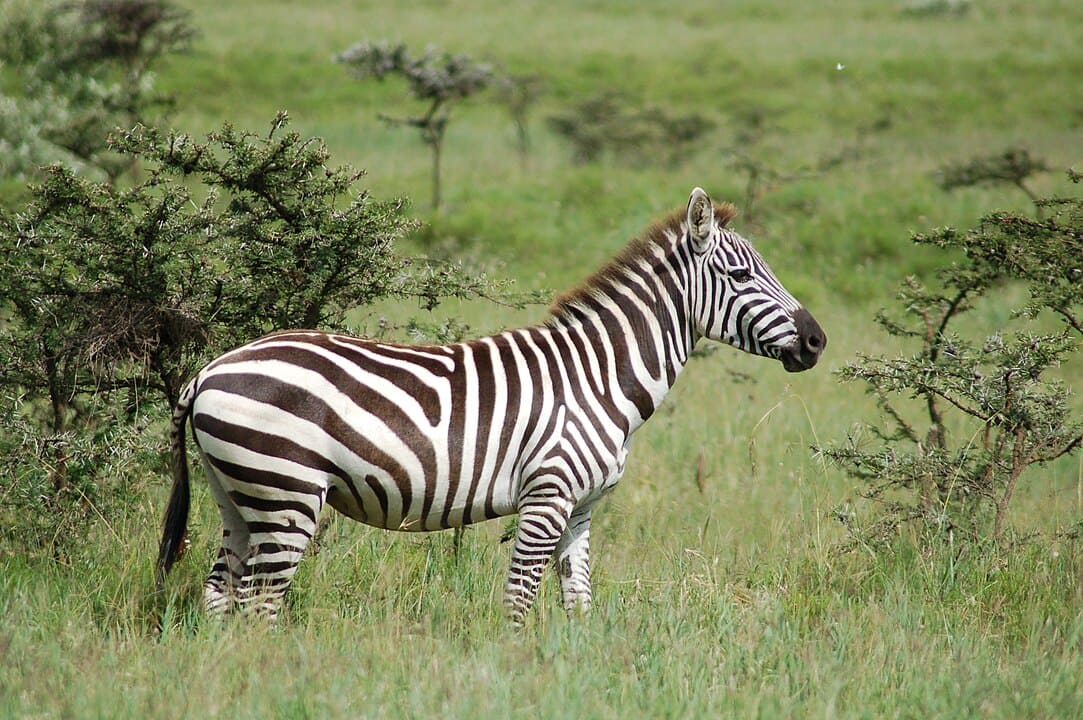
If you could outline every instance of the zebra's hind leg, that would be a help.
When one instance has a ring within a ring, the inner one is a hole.
[[[552,557],[559,540],[567,527],[570,510],[565,501],[553,497],[526,501],[520,504],[518,526],[505,593],[504,603],[510,621],[516,629],[522,626],[525,615],[533,604],[544,569]]]
[[[563,607],[570,616],[578,612],[584,614],[589,611],[592,597],[589,560],[589,534],[591,511],[587,508],[573,513],[564,532],[560,537],[553,556],[554,562],[561,585]]]
[[[204,457],[203,465],[211,492],[219,508],[223,524],[222,543],[216,560],[204,585],[204,602],[207,614],[213,617],[220,617],[231,614],[238,609],[237,593],[243,584],[250,537],[248,525],[227,493],[217,469]]]
[[[276,621],[283,598],[291,583],[311,536],[309,532],[299,531],[287,538],[269,539],[253,544],[246,566],[244,581],[238,592],[238,599],[242,614],[255,616],[272,622]]]
[[[250,534],[243,581],[237,595],[242,612],[272,621],[276,620],[282,599],[289,587],[304,553],[316,530],[317,522],[325,497],[323,493],[306,495],[294,494],[288,498],[276,499],[248,496],[235,491],[231,496],[247,520]]]

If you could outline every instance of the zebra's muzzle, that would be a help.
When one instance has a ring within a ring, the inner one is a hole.
[[[827,342],[826,335],[812,315],[803,307],[794,313],[793,320],[797,330],[798,338],[793,344],[782,351],[780,359],[785,369],[789,372],[799,372],[810,369],[816,365]]]

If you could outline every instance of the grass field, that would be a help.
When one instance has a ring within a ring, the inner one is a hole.
[[[908,272],[928,277],[943,258],[909,243],[910,232],[945,225],[967,227],[992,208],[1028,208],[1024,194],[996,187],[943,193],[932,175],[942,163],[1021,144],[1058,167],[1083,167],[1083,4],[1064,1],[970,3],[968,12],[917,12],[906,2],[612,2],[503,3],[475,0],[405,3],[186,0],[201,34],[190,54],[169,58],[157,82],[180,99],[172,124],[202,134],[224,123],[264,133],[277,109],[288,109],[295,131],[325,137],[335,161],[367,169],[363,184],[379,197],[406,196],[452,255],[468,257],[527,289],[568,287],[701,185],[717,199],[740,199],[746,182],[730,161],[742,111],[763,109],[770,128],[756,151],[764,164],[788,173],[845,150],[848,160],[832,170],[782,183],[758,201],[753,222],[734,221],[823,325],[830,342],[820,367],[790,376],[779,365],[724,349],[693,361],[660,413],[637,435],[624,482],[597,510],[592,534],[595,608],[590,618],[567,621],[550,577],[522,633],[506,628],[500,602],[509,551],[500,521],[468,530],[456,555],[451,534],[395,535],[332,517],[317,551],[303,561],[280,626],[217,625],[202,618],[199,593],[221,530],[212,499],[196,479],[191,550],[170,576],[168,600],[152,597],[152,565],[167,488],[166,476],[148,477],[138,506],[94,524],[83,549],[66,564],[0,551],[0,717],[466,717],[621,718],[629,717],[1058,718],[1083,717],[1083,548],[1054,534],[1083,518],[1083,463],[1078,456],[1041,469],[1020,489],[1011,518],[1014,537],[1030,537],[1021,547],[924,547],[912,542],[842,554],[837,508],[872,514],[854,481],[821,462],[808,448],[876,418],[875,403],[831,374],[858,353],[896,352],[871,321]],[[500,106],[478,99],[454,111],[445,154],[445,208],[438,218],[427,215],[429,156],[412,131],[386,127],[376,115],[416,112],[400,84],[352,81],[330,57],[364,38],[402,40],[418,50],[431,43],[546,80],[546,90],[530,117],[533,147],[527,168],[516,157],[512,124]],[[619,91],[635,101],[713,117],[718,126],[678,164],[574,164],[568,146],[548,130],[544,118],[602,91]],[[479,333],[541,320],[545,309],[470,303],[440,306],[435,317],[460,316]],[[417,309],[383,305],[358,320],[359,329],[372,329],[381,314],[402,320]],[[1041,193],[1069,193],[1064,174],[1053,171],[1037,179]],[[975,316],[995,327],[1008,307],[995,302]],[[1083,376],[1078,363],[1061,372],[1078,386]]]

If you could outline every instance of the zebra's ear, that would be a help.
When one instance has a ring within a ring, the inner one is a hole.
[[[687,223],[692,241],[696,249],[700,251],[706,250],[709,246],[714,222],[714,212],[711,200],[705,191],[699,187],[695,187],[691,193],[687,210]]]

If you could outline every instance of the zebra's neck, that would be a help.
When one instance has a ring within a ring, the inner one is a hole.
[[[569,339],[569,345],[585,349],[585,356],[597,355],[597,365],[591,370],[600,376],[602,391],[609,394],[612,402],[627,419],[629,433],[639,427],[658,407],[684,367],[697,340],[687,299],[688,275],[672,241],[676,238],[668,237],[669,243],[654,241],[640,246],[591,278],[585,286],[559,300],[553,307],[547,329]]]

